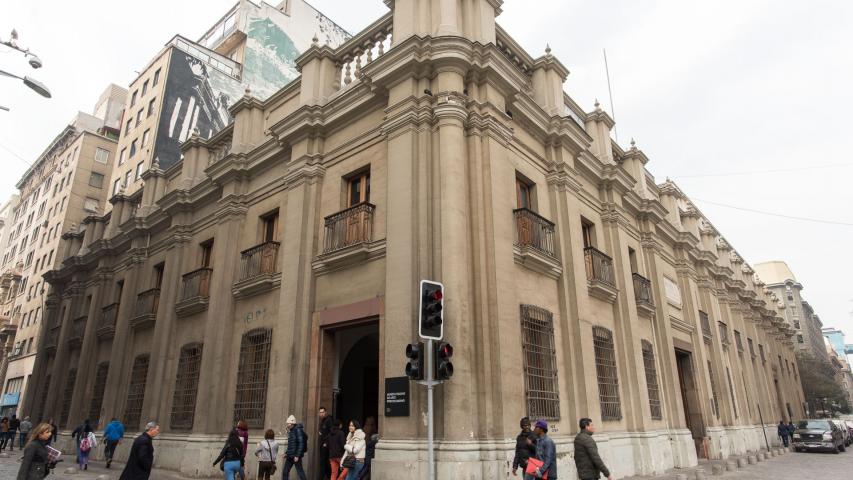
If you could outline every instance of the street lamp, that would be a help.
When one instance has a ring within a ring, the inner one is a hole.
[[[17,79],[22,80],[24,84],[37,93],[46,98],[51,98],[51,94],[48,88],[43,84],[37,80],[27,76],[22,77],[0,70],[0,75],[2,75]]]
[[[25,57],[29,57],[29,63],[32,68],[37,69],[42,67],[42,63],[39,57],[30,51],[29,48],[22,48],[17,45],[18,33],[14,28],[11,32],[9,40],[5,41],[0,40],[0,44],[1,44],[19,51],[23,53]]]

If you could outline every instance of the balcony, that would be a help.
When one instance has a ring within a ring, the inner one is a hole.
[[[721,322],[718,322],[718,325],[721,343],[724,349],[728,348],[730,344],[727,325]]]
[[[213,268],[204,267],[183,275],[182,280],[182,287],[180,301],[175,305],[176,313],[179,317],[186,316],[201,312],[207,310],[209,302],[209,291]]]
[[[46,353],[50,354],[55,353],[57,349],[58,339],[60,331],[60,325],[55,326],[51,327],[47,334],[44,349]]]
[[[114,337],[118,313],[120,304],[118,303],[113,303],[102,308],[101,316],[96,333],[99,340],[106,340]]]
[[[154,288],[138,294],[133,317],[131,320],[131,327],[134,329],[139,329],[151,327],[155,323],[158,306],[159,306],[160,292],[160,288]]]
[[[67,342],[69,348],[71,349],[80,348],[84,337],[86,324],[88,317],[86,314],[73,320],[71,325],[71,329],[68,335]]]
[[[280,285],[281,277],[278,266],[278,251],[280,246],[279,242],[269,241],[241,252],[241,263],[240,280],[234,285],[232,292],[236,298],[244,298],[270,290]]]
[[[589,292],[591,296],[613,303],[617,297],[618,291],[615,285],[614,276],[613,262],[612,258],[592,246],[584,248],[584,255],[588,284]]]
[[[555,255],[554,224],[535,212],[526,208],[521,208],[513,210],[515,229],[514,258],[517,263],[556,279],[562,274],[562,268]]]
[[[652,316],[655,310],[655,306],[652,294],[652,288],[651,281],[637,273],[633,273],[632,276],[635,299],[639,313],[648,316]]]
[[[323,251],[312,265],[316,273],[321,274],[342,269],[352,265],[384,256],[385,250],[384,241],[378,242],[373,242],[373,222],[376,206],[366,202],[355,205],[325,218]]]

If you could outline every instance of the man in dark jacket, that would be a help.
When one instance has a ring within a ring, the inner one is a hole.
[[[297,473],[297,477],[301,480],[307,480],[302,463],[303,458],[307,450],[307,435],[304,431],[303,424],[297,423],[294,416],[290,415],[287,420],[287,429],[288,433],[283,476],[283,480],[290,480],[290,472],[291,468],[295,467]]]
[[[537,438],[536,447],[536,458],[542,462],[541,466],[537,468],[533,475],[534,478],[541,478],[547,474],[549,480],[557,480],[557,470],[556,447],[552,439],[547,435],[548,429],[548,425],[546,421],[540,419],[535,423],[534,432]]]
[[[148,480],[153,466],[153,438],[159,434],[160,428],[156,422],[149,422],[146,426],[145,432],[135,439],[132,445],[127,462],[119,480]]]
[[[534,456],[536,452],[536,436],[531,430],[531,424],[528,417],[523,417],[520,422],[521,432],[517,437],[516,441],[515,454],[512,466],[513,475],[517,477],[517,470],[520,466],[523,474],[526,470],[529,457]]]
[[[318,413],[319,419],[319,431],[318,433],[320,449],[319,447],[320,455],[319,455],[321,478],[324,479],[328,479],[331,474],[331,469],[329,461],[330,456],[329,449],[328,440],[332,430],[333,424],[333,419],[328,414],[326,408],[321,406]]]
[[[9,423],[9,429],[8,434],[10,451],[14,451],[14,447],[15,441],[17,435],[17,431],[20,426],[20,420],[13,414]]]
[[[777,427],[777,435],[781,438],[784,447],[789,447],[789,439],[788,426],[783,422],[785,421],[781,420]]]
[[[579,480],[598,480],[603,473],[609,480],[612,480],[612,476],[600,457],[598,452],[596,443],[592,437],[595,431],[592,420],[588,418],[582,418],[579,423],[580,431],[576,436],[574,442],[574,457]]]

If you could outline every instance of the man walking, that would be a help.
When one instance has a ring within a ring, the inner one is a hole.
[[[517,470],[520,466],[523,474],[526,470],[529,457],[536,455],[536,436],[531,430],[531,424],[528,417],[523,417],[520,422],[521,432],[517,437],[516,442],[515,454],[512,466],[513,475],[517,477]]]
[[[325,407],[321,406],[318,413],[319,419],[319,435],[320,466],[321,478],[324,480],[329,479],[331,474],[331,468],[329,460],[329,448],[328,443],[333,425],[333,419],[328,415]]]
[[[784,447],[789,447],[789,439],[788,426],[781,419],[777,427],[777,435],[781,438]]]
[[[283,475],[283,480],[290,480],[290,471],[294,466],[296,469],[297,477],[301,480],[307,480],[302,461],[307,449],[307,435],[304,431],[303,424],[297,423],[294,416],[290,415],[287,420],[287,430],[288,434]]]
[[[19,448],[23,450],[25,446],[26,442],[26,438],[32,428],[32,424],[30,421],[30,417],[26,416],[20,424],[19,431]]]
[[[548,425],[546,421],[540,419],[535,423],[534,432],[537,438],[536,443],[536,458],[542,462],[542,465],[536,469],[532,476],[535,478],[541,478],[546,475],[549,480],[557,480],[556,447],[552,439],[547,435],[548,429]]]
[[[13,414],[9,423],[9,430],[8,434],[9,444],[10,451],[14,451],[14,445],[18,430],[20,426],[20,420]]]
[[[597,445],[592,436],[596,430],[590,418],[582,418],[579,422],[580,431],[576,436],[574,442],[574,457],[579,480],[598,480],[603,473],[609,480],[613,480],[612,476],[600,457],[597,449]]]
[[[135,439],[131,448],[127,462],[119,480],[148,480],[153,466],[153,439],[160,433],[160,426],[154,421],[147,423],[145,432]]]
[[[105,429],[103,436],[105,441],[105,450],[106,468],[110,468],[115,449],[123,437],[125,432],[124,425],[116,418],[112,418],[110,422]]]

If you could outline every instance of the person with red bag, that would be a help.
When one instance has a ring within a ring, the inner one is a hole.
[[[556,447],[554,441],[547,435],[548,429],[548,423],[541,419],[536,421],[534,428],[534,433],[537,437],[536,448],[536,458],[529,458],[526,472],[528,478],[547,480],[557,480]]]

